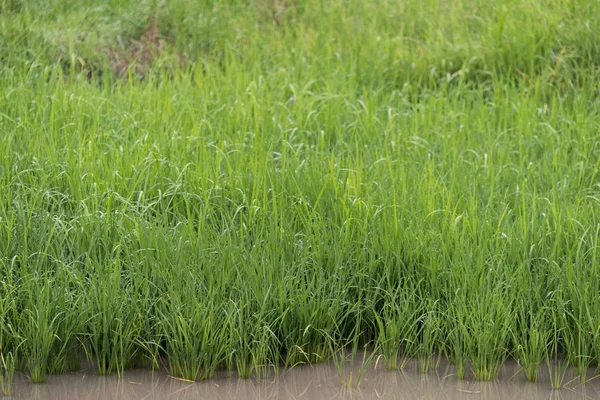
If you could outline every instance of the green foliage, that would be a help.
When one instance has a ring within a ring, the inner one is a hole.
[[[9,388],[14,370],[26,369],[34,381],[78,367],[84,353],[101,374],[121,373],[130,366],[167,367],[172,375],[191,380],[209,379],[219,368],[261,378],[280,367],[331,360],[343,370],[349,345],[352,359],[366,343],[380,351],[386,368],[399,369],[416,356],[424,373],[447,353],[462,378],[470,371],[479,379],[492,379],[507,356],[517,358],[531,381],[545,359],[558,387],[567,362],[584,378],[588,367],[600,363],[600,277],[597,252],[600,232],[599,115],[600,3],[596,1],[471,0],[193,1],[0,1],[0,376],[3,389]],[[342,378],[350,386],[358,385],[363,369],[352,379]],[[370,365],[376,354],[370,352],[361,365]]]

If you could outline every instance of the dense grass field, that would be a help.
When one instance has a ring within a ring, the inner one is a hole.
[[[409,358],[418,358],[424,373],[443,355],[456,364],[458,375],[492,380],[506,358],[518,359],[528,379],[536,380],[538,369],[574,365],[582,375],[600,359],[600,2],[593,0],[308,0],[134,1],[0,0],[0,380],[7,391],[13,370],[25,370],[36,383],[52,374],[79,368],[86,356],[102,375],[132,367],[167,368],[172,375],[192,380],[209,379],[217,369],[226,369],[248,378],[302,363],[323,361],[345,348],[368,349],[388,368],[402,368]]]

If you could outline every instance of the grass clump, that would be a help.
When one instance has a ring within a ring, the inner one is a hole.
[[[0,353],[0,357],[2,364],[0,367],[0,386],[3,396],[11,396],[12,390],[13,379],[15,371],[15,359],[13,353],[8,353],[5,355]]]
[[[600,278],[597,253],[600,228],[598,79],[600,2],[517,0],[484,4],[475,0],[341,1],[127,1],[99,6],[90,0],[76,2],[0,1],[0,346],[2,386],[8,388],[14,370],[25,370],[36,383],[50,374],[77,369],[84,354],[101,374],[120,373],[131,367],[168,368],[170,374],[190,380],[209,379],[218,369],[260,379],[284,367],[331,360],[342,370],[349,349],[353,360],[365,344],[381,353],[382,365],[395,371],[416,357],[424,374],[447,354],[461,378],[493,379],[507,357],[518,359],[528,380],[536,380],[540,364],[547,363],[558,387],[567,366],[575,367],[583,381],[589,367],[600,363]],[[368,352],[361,365],[371,365],[375,353]]]

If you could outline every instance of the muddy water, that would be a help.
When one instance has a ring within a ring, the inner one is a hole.
[[[493,400],[528,399],[600,399],[600,378],[594,379],[594,370],[590,370],[585,384],[570,370],[566,371],[565,386],[559,390],[551,390],[547,367],[540,368],[539,383],[527,383],[517,364],[513,362],[505,365],[500,372],[499,378],[490,382],[476,382],[470,379],[458,380],[451,365],[442,365],[426,374],[418,373],[418,363],[411,363],[401,372],[391,372],[373,365],[363,374],[359,388],[349,388],[340,384],[338,370],[331,365],[301,366],[275,377],[259,382],[223,376],[218,376],[208,381],[193,383],[184,382],[170,377],[164,372],[153,373],[144,370],[126,371],[121,380],[116,376],[101,377],[89,370],[57,376],[50,376],[47,383],[34,385],[23,375],[15,376],[12,399],[121,399],[125,400],[142,399],[296,399],[318,400],[323,399],[353,399],[357,400],[376,399],[485,399]],[[349,377],[349,366],[344,374]]]

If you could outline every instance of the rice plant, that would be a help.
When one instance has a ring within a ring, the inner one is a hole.
[[[219,370],[260,379],[295,365],[331,361],[340,367],[368,344],[365,366],[378,351],[385,368],[399,370],[416,357],[424,374],[446,354],[461,378],[494,379],[506,358],[518,359],[528,380],[536,380],[539,367],[545,360],[558,387],[569,364],[585,382],[588,368],[600,363],[600,277],[597,252],[600,227],[598,78],[600,2],[513,0],[510,5],[470,0],[422,1],[303,0],[272,3],[228,1],[114,2],[100,6],[91,0],[75,2],[0,1],[0,349],[3,383],[11,382],[13,371],[22,371],[38,382],[53,374],[79,369],[85,356],[99,374],[124,374],[129,367],[166,368],[170,375],[191,380],[209,379]]]
[[[391,370],[403,369],[411,358],[416,356],[419,349],[419,324],[424,312],[422,304],[415,291],[415,286],[408,284],[404,286],[398,286],[393,293],[386,294],[381,316],[375,316],[379,333],[377,343],[382,350],[384,367]]]
[[[522,364],[526,379],[533,382],[537,381],[537,377],[540,366],[546,357],[548,347],[551,337],[552,329],[550,325],[546,310],[542,309],[527,309],[523,308],[516,311],[519,318],[519,323],[524,325],[512,331],[519,336],[514,338],[516,349],[516,357]]]
[[[13,379],[15,370],[15,360],[12,351],[5,354],[4,353],[0,354],[1,363],[0,370],[0,386],[3,396],[11,396],[12,390]]]

